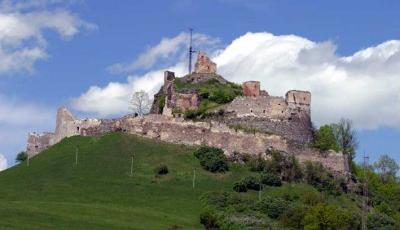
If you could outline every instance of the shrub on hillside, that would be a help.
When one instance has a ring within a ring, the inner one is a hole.
[[[281,178],[278,175],[270,173],[263,173],[261,176],[261,183],[262,183],[269,186],[281,186],[282,184]]]
[[[158,175],[163,175],[168,174],[169,171],[167,165],[162,164],[162,165],[157,166],[154,170],[154,172]]]
[[[268,197],[263,198],[257,205],[258,210],[266,214],[270,217],[275,219],[281,216],[289,207],[289,203],[283,199],[282,198],[274,197],[266,196]]]
[[[267,161],[263,158],[264,157],[260,154],[256,156],[248,155],[247,158],[246,165],[249,167],[250,171],[259,172],[264,171],[267,167]]]
[[[350,211],[342,209],[334,205],[320,204],[314,206],[308,210],[304,218],[304,228],[307,229],[359,229],[359,218],[355,216]]]
[[[16,157],[16,162],[19,163],[24,162],[26,159],[27,161],[28,155],[26,152],[22,151],[23,152],[19,152]]]
[[[245,183],[243,181],[239,181],[239,182],[234,183],[233,190],[237,192],[247,192],[247,188]]]
[[[270,159],[266,161],[265,171],[270,172],[268,173],[274,174],[281,175],[282,180],[291,182],[294,181],[299,181],[303,176],[303,172],[301,167],[299,163],[295,157],[291,154],[289,154],[282,152],[271,150],[273,151],[267,151],[266,154],[271,157],[270,158]]]
[[[399,226],[394,219],[382,213],[374,213],[368,216],[368,218],[367,225],[368,229],[385,230],[393,230],[398,229]]]
[[[220,228],[219,224],[218,223],[218,219],[217,215],[215,211],[209,208],[207,209],[205,209],[200,215],[200,223],[203,225],[206,230],[215,230]]]
[[[253,176],[247,176],[249,177],[245,177],[242,182],[247,188],[247,189],[252,190],[254,190],[259,191],[261,188],[260,180],[257,178]]]
[[[312,206],[317,205],[315,204],[323,203],[323,198],[319,192],[313,191],[305,191],[303,194],[302,198],[302,202],[305,204]]]
[[[288,227],[292,229],[304,229],[304,225],[303,220],[306,214],[307,210],[305,207],[296,207],[294,208],[288,209],[281,217],[281,221],[285,227]]]
[[[336,178],[327,170],[323,166],[320,162],[316,162],[306,161],[305,164],[304,173],[306,182],[316,188],[320,191],[324,191],[329,193],[333,195],[339,195],[344,192],[347,192],[347,186],[345,180],[342,178]]]
[[[227,159],[222,150],[218,148],[210,147],[203,146],[194,152],[194,156],[198,159],[199,159],[201,165],[204,169],[209,171],[212,172],[224,172],[229,170]]]

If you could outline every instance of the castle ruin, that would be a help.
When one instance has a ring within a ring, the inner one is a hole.
[[[306,91],[291,90],[286,93],[285,97],[271,96],[265,91],[260,89],[260,82],[255,81],[243,82],[242,87],[242,95],[235,98],[230,102],[218,108],[222,115],[201,121],[194,122],[175,115],[177,111],[183,112],[189,110],[194,110],[198,108],[202,99],[198,92],[194,90],[177,91],[174,84],[177,79],[172,71],[164,71],[164,84],[156,95],[150,114],[141,117],[127,116],[117,119],[76,119],[65,107],[58,109],[55,133],[30,134],[28,138],[27,153],[32,156],[59,142],[64,138],[76,135],[89,136],[100,135],[107,132],[123,132],[142,136],[171,143],[191,145],[207,145],[223,149],[226,155],[237,153],[264,154],[266,150],[273,149],[293,154],[302,162],[309,160],[321,162],[324,166],[335,172],[343,173],[348,171],[346,155],[330,152],[323,154],[316,150],[306,146],[312,141],[311,108],[311,93]],[[178,80],[199,83],[212,79],[222,84],[230,83],[216,73],[217,67],[203,52],[199,52],[194,73]],[[251,127],[255,131],[251,133],[235,128],[239,126]]]

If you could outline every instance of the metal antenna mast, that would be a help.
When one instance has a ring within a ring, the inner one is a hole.
[[[363,193],[364,199],[363,203],[363,207],[362,226],[362,230],[367,230],[367,226],[368,202],[368,179],[367,170],[368,166],[369,156],[366,155],[364,151],[364,178]]]
[[[193,29],[191,28],[189,28],[190,34],[190,38],[189,53],[189,59],[188,70],[188,74],[191,74],[192,72],[192,54],[196,52],[196,51],[193,50],[192,43],[192,37]]]

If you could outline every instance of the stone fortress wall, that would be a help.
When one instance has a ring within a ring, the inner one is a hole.
[[[28,136],[27,153],[30,157],[36,155],[45,149],[49,146],[53,145],[59,142],[63,139],[67,137],[84,134],[83,130],[90,127],[98,126],[101,124],[101,120],[97,119],[75,119],[71,112],[64,107],[60,107],[57,112],[56,123],[56,128],[54,133],[47,132],[42,134],[36,133],[30,133]]]
[[[345,156],[339,153],[330,153],[322,154],[316,150],[293,144],[285,138],[278,135],[274,135],[259,133],[252,134],[243,132],[239,130],[236,131],[223,124],[215,122],[198,122],[184,121],[179,118],[175,118],[154,114],[138,117],[127,116],[119,119],[105,119],[99,120],[95,119],[73,120],[70,112],[64,108],[58,109],[57,122],[57,127],[63,127],[55,130],[57,134],[52,134],[52,141],[41,143],[40,147],[41,151],[58,142],[63,138],[76,135],[89,136],[94,136],[103,134],[109,132],[121,132],[138,135],[161,141],[178,144],[193,145],[204,145],[216,147],[223,149],[226,155],[230,155],[234,153],[265,154],[266,149],[273,149],[293,154],[298,158],[300,162],[304,162],[308,160],[321,162],[326,167],[335,172],[341,173],[346,172],[345,163]],[[30,135],[27,150],[30,156],[37,154],[37,151],[31,152],[30,150],[38,150],[38,148],[32,148],[31,144],[37,143],[41,140],[38,136]],[[58,139],[53,138],[57,135]]]
[[[224,111],[226,112],[226,116],[220,121],[228,125],[233,126],[244,125],[248,127],[256,129],[263,132],[278,134],[296,142],[303,144],[311,142],[313,137],[313,132],[311,120],[311,93],[306,91],[292,90],[287,92],[285,97],[269,96],[262,96],[267,94],[259,89],[259,82],[253,81],[243,83],[243,97],[238,97],[224,107]]]

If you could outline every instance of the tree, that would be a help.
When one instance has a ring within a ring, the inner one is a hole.
[[[353,217],[349,211],[343,210],[334,205],[318,204],[312,207],[306,214],[304,220],[304,225],[305,223],[304,229],[311,230],[331,230],[338,229],[336,230],[345,229],[358,229],[357,223],[353,223],[352,219]]]
[[[151,102],[149,98],[149,96],[145,91],[141,90],[142,91],[135,92],[132,96],[130,107],[132,110],[134,112],[141,116],[148,112],[150,108],[151,104]]]
[[[338,151],[339,151],[339,147],[334,131],[334,125],[322,125],[315,133],[315,138],[313,146],[323,151],[331,150]]]
[[[338,124],[336,124],[332,125],[333,131],[335,135],[339,148],[340,151],[344,154],[348,156],[348,165],[349,169],[351,168],[353,160],[355,156],[356,150],[358,144],[355,130],[354,129],[351,120],[342,118]]]
[[[28,155],[26,152],[22,151],[18,153],[16,157],[16,162],[19,163],[24,162],[26,159],[27,161]]]
[[[380,175],[383,182],[387,182],[389,178],[393,178],[397,175],[396,174],[400,168],[396,161],[392,158],[390,157],[386,154],[382,155],[381,155],[379,159],[373,164],[374,168]]]

